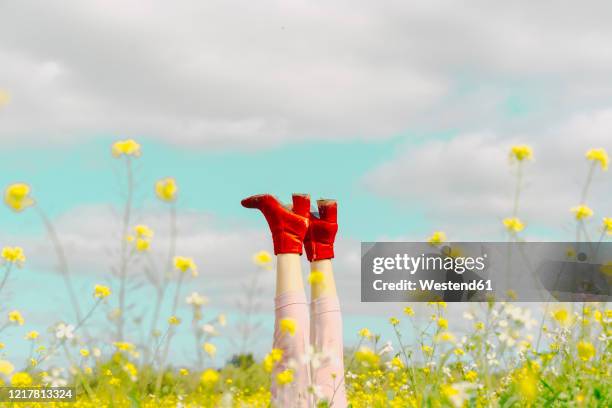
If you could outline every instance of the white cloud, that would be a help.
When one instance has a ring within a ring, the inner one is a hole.
[[[612,65],[612,29],[608,20],[610,2],[597,2],[581,8],[571,3],[547,6],[524,2],[494,4],[484,1],[467,6],[456,2],[305,2],[189,1],[178,4],[160,1],[68,2],[58,6],[29,2],[7,3],[0,6],[0,86],[12,95],[11,103],[3,108],[0,136],[4,140],[58,140],[110,133],[150,136],[188,145],[257,147],[310,138],[382,137],[414,129],[464,128],[476,122],[493,125],[513,125],[505,120],[499,108],[518,85],[529,89],[540,102],[537,119],[546,122],[560,113],[600,104],[612,95],[609,76]],[[463,87],[466,79],[472,88],[468,93]]]
[[[509,135],[490,133],[474,133],[462,134],[447,141],[435,140],[420,145],[408,146],[397,157],[375,169],[365,177],[364,183],[370,190],[404,204],[424,207],[431,222],[452,233],[452,239],[479,240],[501,238],[503,229],[500,221],[511,214],[516,180],[516,167],[509,164],[508,155],[511,145],[526,143],[533,147],[535,160],[525,164],[523,189],[520,201],[519,215],[527,222],[549,229],[560,238],[574,240],[573,224],[569,208],[579,203],[581,190],[586,180],[589,166],[584,156],[587,149],[600,146],[612,153],[612,108],[585,114],[579,114],[540,134]],[[597,169],[587,201],[596,213],[592,223],[593,228],[601,223],[601,218],[609,215],[612,199],[609,193],[612,182],[610,173]],[[530,233],[528,228],[527,234],[537,239],[538,233]]]

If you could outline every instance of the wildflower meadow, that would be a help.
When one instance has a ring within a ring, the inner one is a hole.
[[[30,350],[27,359],[17,359],[2,338],[17,327],[27,327],[37,304],[23,310],[14,309],[7,294],[15,275],[28,275],[28,263],[38,255],[36,249],[1,242],[0,299],[0,386],[71,386],[76,388],[77,402],[27,403],[0,403],[4,406],[149,407],[270,407],[270,373],[282,357],[282,350],[271,349],[261,356],[249,348],[255,334],[257,280],[235,288],[244,292],[237,312],[240,322],[228,321],[226,313],[211,313],[206,293],[193,292],[189,286],[197,279],[206,279],[207,268],[190,254],[177,251],[177,211],[181,198],[180,181],[168,176],[145,189],[165,206],[164,222],[169,223],[168,247],[161,249],[150,245],[159,235],[148,225],[138,223],[134,208],[135,166],[151,166],[137,141],[130,139],[116,141],[108,152],[120,165],[124,201],[119,214],[121,230],[115,241],[119,249],[108,279],[91,287],[87,294],[77,290],[73,282],[76,272],[52,217],[44,210],[50,203],[37,199],[35,186],[25,181],[4,186],[4,203],[17,217],[26,212],[35,213],[55,254],[57,272],[63,280],[63,295],[70,302],[72,319],[49,322],[48,331],[29,330],[22,340]],[[612,407],[612,311],[606,303],[557,303],[553,298],[542,304],[514,303],[510,292],[505,298],[471,304],[458,314],[453,305],[440,301],[421,305],[405,303],[383,321],[395,335],[386,339],[369,326],[345,337],[345,378],[349,402],[351,407]],[[589,200],[593,176],[608,171],[609,159],[605,149],[593,148],[584,153],[584,184],[574,207],[567,209],[567,220],[574,224],[576,241],[604,242],[612,237],[612,216]],[[513,206],[502,221],[509,242],[520,242],[529,222],[521,214],[524,178],[539,153],[526,144],[509,148],[509,162],[500,161],[499,166],[509,166],[515,177]],[[151,294],[145,314],[136,322],[130,306],[136,272]],[[189,364],[175,364],[177,329],[187,327],[192,332],[194,347],[187,352],[191,357]],[[229,324],[238,327],[240,338],[227,361],[215,359],[219,342]],[[241,254],[246,269],[273,270],[275,257],[265,251]],[[426,239],[434,247],[452,239],[441,228]],[[315,386],[310,388],[317,407],[334,407],[334,401],[321,399]],[[277,384],[288,385],[294,380],[291,369],[278,373]],[[325,285],[324,277],[314,271],[306,281],[311,285]],[[612,260],[601,270],[612,284]],[[296,332],[289,321],[280,324],[287,336]],[[190,318],[179,317],[178,308],[189,308]],[[316,352],[306,356],[314,366],[319,363]],[[461,319],[463,330],[452,330],[453,324]],[[567,248],[567,259],[577,256],[573,248]],[[136,331],[144,334],[138,338],[131,335]],[[163,251],[153,259],[152,251]]]

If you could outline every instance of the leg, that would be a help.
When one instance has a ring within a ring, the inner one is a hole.
[[[318,200],[319,218],[312,214],[309,228],[304,244],[308,258],[311,263],[312,300],[311,307],[311,344],[316,352],[321,354],[321,362],[312,373],[313,382],[324,399],[334,408],[343,408],[347,406],[344,377],[342,326],[341,312],[337,295],[331,260],[334,256],[334,245],[337,228],[337,203],[332,200]]]
[[[312,295],[311,312],[311,343],[315,350],[322,353],[322,360],[320,366],[312,372],[313,382],[334,408],[343,408],[347,406],[344,378],[342,323],[339,301],[337,296],[332,264],[330,259],[311,262],[311,273],[322,274],[322,279],[314,279],[311,290]]]
[[[275,323],[273,348],[282,350],[283,354],[282,360],[274,368],[272,375],[272,398],[275,407],[306,407],[309,401],[308,386],[310,382],[308,368],[303,361],[309,341],[309,324],[307,302],[303,285],[299,254],[278,254],[277,261],[277,273],[275,307]],[[294,380],[288,384],[280,384],[277,378],[278,374],[290,369]],[[294,332],[290,331],[294,326]]]

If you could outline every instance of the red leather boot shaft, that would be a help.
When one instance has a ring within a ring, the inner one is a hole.
[[[336,234],[338,229],[337,220],[337,202],[332,200],[318,200],[319,218],[312,214],[310,216],[310,225],[304,241],[304,246],[308,260],[312,262],[317,260],[330,259],[334,258],[334,246]]]
[[[293,211],[286,208],[274,197],[268,194],[260,195],[252,196],[242,200],[241,204],[247,208],[255,208],[260,210],[267,220],[272,236],[275,254],[292,253],[302,254],[303,239],[308,229],[309,221],[308,214],[310,206],[310,198],[306,195],[293,195]]]

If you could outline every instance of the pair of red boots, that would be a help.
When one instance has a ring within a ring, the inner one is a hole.
[[[275,254],[294,253],[302,255],[302,247],[304,247],[308,260],[312,262],[317,260],[330,259],[334,257],[334,241],[338,229],[337,220],[337,204],[335,200],[317,200],[319,216],[310,212],[310,196],[306,194],[293,194],[292,199],[293,205],[286,207],[270,194],[263,194],[249,197],[240,202],[244,207],[259,209],[264,215],[269,225],[273,240]]]

